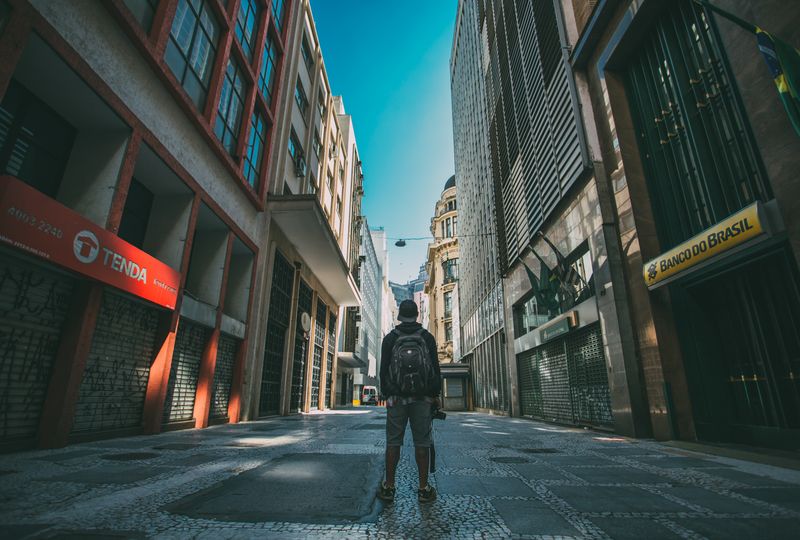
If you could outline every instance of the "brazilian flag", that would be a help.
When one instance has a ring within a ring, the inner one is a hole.
[[[774,37],[760,28],[712,4],[706,0],[693,0],[698,4],[705,7],[756,35],[758,46],[770,71],[789,119],[796,133],[800,136],[800,54],[799,50]]]
[[[800,51],[780,40],[775,38],[760,28],[755,28],[759,48],[771,73],[783,104],[796,133],[800,136]]]

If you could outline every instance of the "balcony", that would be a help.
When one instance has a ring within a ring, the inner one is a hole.
[[[317,197],[313,195],[284,195],[270,197],[266,208],[271,212],[273,220],[291,243],[327,292],[339,306],[359,306],[361,302],[360,294],[357,286]]]

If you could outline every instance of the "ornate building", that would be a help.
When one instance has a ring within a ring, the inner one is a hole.
[[[421,313],[421,320],[425,322],[426,314],[428,329],[434,336],[438,345],[438,356],[440,364],[452,364],[460,361],[460,350],[458,304],[458,271],[459,249],[457,235],[457,208],[455,176],[451,176],[445,184],[440,199],[436,202],[434,215],[431,220],[431,230],[434,240],[428,247],[426,268],[428,275],[424,290],[428,298],[427,313]],[[444,368],[442,372],[445,380],[444,388],[445,408],[458,409],[466,408],[466,386],[463,381],[466,370],[457,368],[458,373],[451,374],[448,368]]]

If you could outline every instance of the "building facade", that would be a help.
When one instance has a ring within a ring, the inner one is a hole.
[[[280,91],[291,97],[275,125],[276,153],[267,206],[268,253],[270,257],[265,274],[267,299],[261,319],[266,325],[263,353],[256,353],[250,378],[246,382],[250,406],[248,418],[328,408],[335,404],[334,387],[339,326],[347,306],[359,306],[360,294],[348,260],[352,238],[353,194],[360,190],[361,168],[351,117],[347,115],[341,97],[332,96],[310,5],[307,0],[298,4],[287,55],[290,62]],[[311,323],[304,328],[303,320]]]
[[[485,393],[493,405],[512,414],[569,424],[608,427],[626,434],[647,434],[648,428],[624,297],[617,300],[611,283],[621,275],[617,235],[603,218],[604,193],[600,190],[587,145],[575,81],[563,51],[566,45],[561,7],[551,2],[508,3],[479,0],[460,2],[452,58],[455,131],[463,131],[456,143],[456,182],[465,177],[470,186],[460,200],[472,197],[474,205],[482,202],[476,191],[492,190],[495,196],[491,212],[497,227],[497,271],[502,277],[502,300],[493,297],[490,305],[503,308],[489,311],[484,318],[496,327],[495,316],[503,319],[507,368],[483,374],[473,369],[476,402]],[[475,287],[466,284],[461,318],[470,320]],[[461,269],[464,274],[476,273],[488,262],[479,260]],[[475,332],[466,322],[465,341],[471,344]],[[481,155],[467,156],[471,144],[481,147]],[[473,254],[477,251],[471,246],[462,248]]]
[[[449,410],[467,410],[468,368],[454,365],[461,362],[459,333],[460,329],[458,310],[458,266],[459,262],[458,217],[455,176],[451,176],[446,182],[441,195],[435,206],[430,228],[434,241],[428,245],[426,268],[427,276],[424,291],[427,296],[427,327],[436,340],[438,348],[438,359],[442,369],[443,406]]]
[[[510,398],[506,349],[502,275],[500,271],[496,221],[494,210],[495,193],[490,171],[488,115],[480,30],[477,25],[478,3],[468,2],[459,5],[450,67],[453,117],[455,171],[455,182],[458,189],[458,202],[461,212],[459,243],[461,273],[458,284],[459,294],[458,308],[460,313],[461,361],[469,365],[472,371],[472,394],[475,409],[503,414],[510,413]]]
[[[340,307],[360,302],[347,262],[351,209],[337,200],[352,201],[353,182],[342,179],[341,167],[352,177],[357,159],[329,151],[334,140],[350,152],[330,97],[308,2],[183,0],[86,2],[8,0],[0,3],[0,118],[3,215],[0,300],[4,368],[0,375],[4,421],[0,441],[3,447],[57,447],[78,440],[195,427],[290,411],[297,402],[293,395],[294,357],[308,358],[298,409],[328,406],[335,363],[335,330]],[[323,101],[319,122],[307,112],[308,124],[324,128],[326,165],[337,174],[328,191],[312,192],[310,175],[301,176],[289,142],[300,99],[294,91],[298,80]],[[319,226],[305,237],[296,237],[292,220],[307,224],[313,218]],[[304,310],[312,316],[307,333],[299,315]]]
[[[614,223],[621,247],[628,298],[649,420],[655,437],[795,448],[800,440],[800,393],[797,381],[800,315],[798,264],[800,257],[799,187],[794,173],[800,165],[800,141],[785,113],[753,32],[730,21],[729,14],[765,29],[775,37],[797,47],[800,37],[795,21],[800,17],[800,5],[721,0],[712,3],[722,12],[689,1],[612,2],[593,8],[589,2],[561,2],[572,52],[570,58],[586,109],[587,131],[599,182],[609,194],[608,223]]]

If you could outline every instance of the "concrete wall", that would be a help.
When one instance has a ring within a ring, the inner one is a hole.
[[[101,2],[75,2],[67,0],[32,0],[32,4],[75,50],[80,51],[82,58],[155,136],[221,208],[228,215],[233,217],[250,239],[258,239],[261,233],[262,221],[256,219],[257,211],[237,184],[239,180],[232,177],[183,111],[122,30],[109,31],[120,27]]]
[[[128,143],[129,132],[90,131],[80,130],[76,136],[60,188],[57,199],[101,227],[105,227],[125,151]]]

